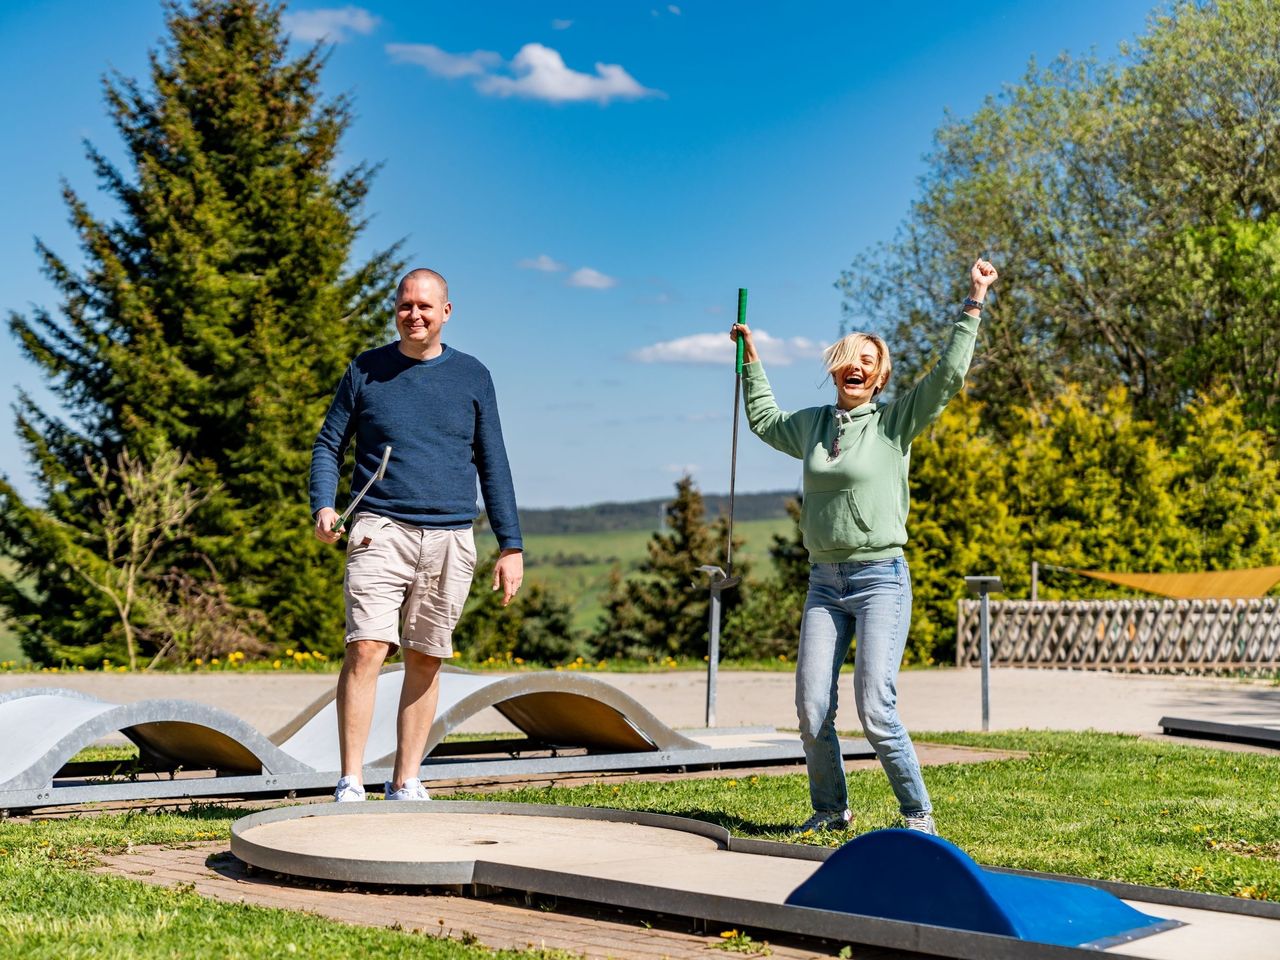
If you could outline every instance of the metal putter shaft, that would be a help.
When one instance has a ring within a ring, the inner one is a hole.
[[[726,551],[726,578],[733,581],[733,564],[732,559],[737,453],[743,366],[744,362],[744,340],[740,335],[736,342],[735,383],[733,407],[733,420],[731,454],[731,468],[729,490],[728,533]],[[737,323],[745,326],[748,290],[744,288],[738,288],[738,299]],[[722,585],[722,590],[734,584]]]
[[[721,593],[740,584],[741,578],[733,574],[732,560],[737,448],[744,349],[744,340],[740,335],[736,342],[736,367],[728,519],[728,530],[726,550],[726,566],[724,570],[714,565],[702,565],[699,570],[709,575],[709,631],[707,688],[705,721],[708,729],[716,725],[716,692],[719,652],[721,609]],[[737,324],[746,324],[747,290],[739,287]]]
[[[382,480],[385,476],[392,449],[391,445],[385,445],[379,468],[359,492],[352,500],[346,509],[341,515],[332,529],[339,530],[343,528],[348,519],[374,482]]]

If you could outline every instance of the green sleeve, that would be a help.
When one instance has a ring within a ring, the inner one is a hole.
[[[803,439],[807,430],[801,414],[789,414],[778,408],[761,362],[743,364],[744,403],[749,426],[755,434],[775,449],[797,458],[804,457]]]
[[[950,337],[937,362],[916,384],[887,406],[881,421],[884,432],[904,450],[922,431],[939,416],[947,404],[962,388],[972,359],[980,319],[963,313],[953,325]]]

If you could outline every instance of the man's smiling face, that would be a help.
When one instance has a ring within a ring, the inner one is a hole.
[[[404,345],[415,353],[424,353],[429,356],[439,352],[443,327],[452,311],[443,284],[432,275],[412,276],[403,283],[397,295],[396,304],[396,325]]]

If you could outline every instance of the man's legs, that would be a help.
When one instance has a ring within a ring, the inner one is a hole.
[[[401,788],[407,780],[418,777],[431,727],[435,719],[439,690],[438,676],[442,658],[405,647],[402,651],[404,662],[404,676],[397,720],[397,751],[392,783],[393,790]]]
[[[347,642],[343,664],[337,685],[336,698],[342,775],[353,777],[356,782],[361,782],[365,751],[373,713],[377,681],[380,670],[392,646],[380,640],[361,639]]]

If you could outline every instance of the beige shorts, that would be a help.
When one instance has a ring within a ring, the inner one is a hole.
[[[356,513],[349,529],[344,590],[346,609],[346,642],[361,639],[378,640],[446,659],[452,657],[452,633],[467,600],[476,561],[476,550],[471,529],[451,530],[416,527],[370,513]]]

